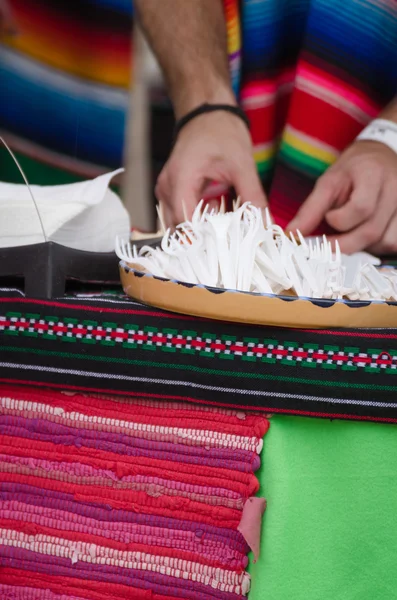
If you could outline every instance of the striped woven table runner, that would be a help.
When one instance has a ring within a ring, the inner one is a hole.
[[[233,410],[143,399],[84,394],[1,385],[0,390],[0,597],[9,600],[80,600],[141,599],[241,600],[249,591],[249,576],[246,572],[248,545],[238,529],[247,500],[259,490],[255,473],[260,463],[259,455],[269,423],[264,416]]]
[[[3,289],[0,293],[0,382],[17,384],[48,385],[65,389],[118,394],[160,399],[256,409],[276,413],[397,422],[397,329],[312,331],[259,327],[218,322],[169,313],[138,304],[120,295],[110,294],[77,295],[51,301],[26,299],[19,290]]]

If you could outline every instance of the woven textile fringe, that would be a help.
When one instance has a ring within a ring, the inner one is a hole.
[[[254,472],[260,465],[259,456],[269,421],[263,416],[236,411],[146,400],[1,386],[0,391],[0,596],[14,600],[107,600],[111,597],[159,600],[177,598],[205,600],[240,600],[249,592],[249,576],[246,571],[248,546],[238,529],[245,501],[259,490]]]

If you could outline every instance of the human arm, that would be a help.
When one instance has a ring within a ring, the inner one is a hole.
[[[341,155],[338,159],[318,180],[313,192],[306,200],[289,226],[291,230],[300,229],[303,234],[310,234],[324,218],[338,233],[335,237],[339,241],[342,251],[349,253],[366,249],[378,254],[397,254],[397,153],[381,142],[361,140],[352,143]],[[397,124],[397,97],[378,117]]]
[[[181,0],[134,0],[139,20],[163,71],[177,120],[203,103],[236,105],[236,99],[231,88],[227,52],[225,18],[223,12],[222,0],[198,0],[186,2]],[[245,124],[237,116],[221,111],[196,116],[181,130],[168,161],[159,177],[155,194],[163,202],[168,213],[168,221],[179,222],[183,220],[182,199],[191,213],[208,183],[214,181],[234,187],[243,200],[248,200],[264,207],[266,200],[255,168],[251,138]]]

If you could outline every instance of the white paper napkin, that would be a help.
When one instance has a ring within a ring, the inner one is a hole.
[[[32,192],[38,206],[46,234],[47,239],[75,249],[97,252],[110,252],[114,250],[114,241],[117,235],[129,238],[130,224],[129,216],[120,199],[108,186],[112,178],[124,170],[119,169],[114,172],[102,175],[93,180],[57,186],[31,186]],[[0,182],[0,247],[13,247],[44,242],[39,219],[27,187],[22,184],[13,184]]]

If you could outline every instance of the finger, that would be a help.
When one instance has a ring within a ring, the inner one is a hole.
[[[163,221],[161,225],[167,228],[173,226],[172,217],[172,213],[169,206],[170,204],[170,187],[168,174],[167,165],[166,165],[161,172],[157,180],[155,188],[155,196],[158,201],[161,208],[162,221]]]
[[[231,174],[230,181],[237,193],[241,198],[241,202],[251,202],[255,207],[264,208],[268,206],[267,199],[257,172],[254,162],[252,165],[242,165],[236,172]]]
[[[397,255],[397,209],[392,216],[381,239],[377,243],[373,245],[368,248],[370,252],[378,256],[385,255]]]
[[[395,203],[395,198],[394,185],[389,184],[384,186],[378,206],[372,217],[361,225],[351,231],[335,237],[339,242],[342,252],[349,254],[370,248],[380,243],[391,221],[396,208]]]
[[[303,235],[309,235],[316,229],[323,220],[325,215],[338,199],[342,188],[345,183],[342,174],[338,176],[334,175],[329,175],[326,173],[318,180],[312,192],[304,202],[294,218],[288,225],[287,230],[292,231],[300,230]]]
[[[373,245],[368,248],[369,252],[370,252],[376,256],[388,255],[390,256],[397,255],[397,215],[395,214],[380,241]]]
[[[170,195],[170,186],[168,165],[166,164],[161,171],[157,179],[155,187],[155,195],[158,201],[164,203]]]
[[[166,229],[175,225],[172,208],[171,208],[169,200],[162,202],[162,210],[163,218],[165,226]]]
[[[202,190],[206,183],[206,179],[197,176],[197,174],[183,173],[185,174],[179,174],[173,185],[171,182],[171,193],[169,205],[172,211],[173,223],[175,226],[185,220],[184,207],[189,220],[192,216],[193,212],[201,197]]]
[[[326,215],[326,221],[332,228],[338,231],[345,232],[352,230],[371,218],[375,211],[381,195],[382,187],[382,182],[380,178],[375,176],[369,177],[365,174],[360,173],[357,179],[353,184],[353,189],[349,199],[343,206],[328,211]]]

